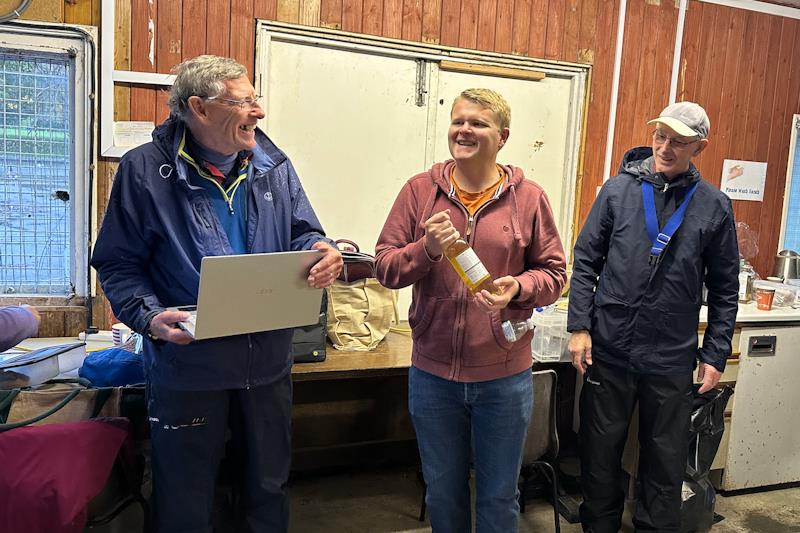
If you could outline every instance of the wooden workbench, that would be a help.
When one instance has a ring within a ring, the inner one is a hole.
[[[304,470],[337,466],[383,462],[388,458],[414,460],[416,453],[416,442],[407,407],[407,379],[411,358],[411,334],[391,332],[374,350],[367,352],[339,351],[328,345],[326,361],[316,363],[301,363],[293,365],[292,374],[294,386],[293,415],[293,467],[298,470]],[[73,338],[48,338],[44,339],[30,339],[22,344],[29,349],[77,341]],[[107,343],[93,343],[90,349],[105,349]]]
[[[389,332],[387,336],[374,350],[366,352],[360,351],[342,351],[334,349],[332,345],[328,343],[326,360],[318,363],[298,363],[293,366],[292,371],[293,381],[297,382],[310,380],[363,377],[370,377],[386,375],[406,375],[411,362],[411,351],[412,343],[410,333],[403,333]]]
[[[294,364],[292,371],[294,386],[293,419],[293,470],[304,470],[349,465],[379,464],[389,461],[413,461],[416,457],[416,442],[407,407],[407,379],[411,358],[411,334],[390,332],[374,351],[366,352],[338,351],[329,345],[325,362]]]

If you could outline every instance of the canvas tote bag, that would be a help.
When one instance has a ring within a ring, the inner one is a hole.
[[[0,431],[28,425],[35,425],[86,420],[96,417],[120,417],[120,409],[121,387],[105,388],[90,388],[88,381],[81,379],[67,379],[65,380],[53,380],[34,387],[0,391]]]
[[[397,319],[397,295],[396,291],[383,287],[373,276],[349,283],[336,280],[328,289],[327,335],[334,347],[339,350],[366,351],[374,349],[386,335]]]

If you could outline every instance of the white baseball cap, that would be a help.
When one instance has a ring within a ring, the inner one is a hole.
[[[668,106],[663,110],[658,118],[648,121],[648,124],[660,123],[672,129],[681,136],[692,137],[699,136],[702,140],[708,136],[710,128],[710,121],[704,109],[696,103],[687,101],[672,104]]]

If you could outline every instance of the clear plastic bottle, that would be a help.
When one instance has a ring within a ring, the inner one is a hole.
[[[444,254],[450,262],[464,283],[465,283],[472,294],[476,294],[484,289],[495,294],[499,294],[499,289],[493,282],[490,274],[469,244],[463,239],[458,239],[446,249],[444,250]]]
[[[513,321],[509,320],[504,321],[501,325],[505,338],[510,342],[515,342],[524,336],[524,334],[534,329],[534,323],[532,317],[524,320],[517,320]]]

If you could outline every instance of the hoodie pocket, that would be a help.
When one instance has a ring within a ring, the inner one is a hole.
[[[463,365],[467,367],[479,367],[504,363],[508,358],[510,351],[515,344],[526,342],[530,345],[530,336],[524,337],[516,343],[512,343],[506,340],[502,330],[502,322],[506,319],[528,318],[530,311],[514,311],[513,316],[497,313],[488,314],[478,308],[471,302],[468,309],[468,318],[467,323],[471,325],[464,332],[464,343],[462,351],[462,357]]]
[[[452,358],[452,348],[453,330],[455,326],[456,309],[457,301],[453,299],[443,299],[428,297],[419,321],[415,316],[409,316],[409,321],[412,331],[412,336],[415,350],[427,358],[448,363]]]

